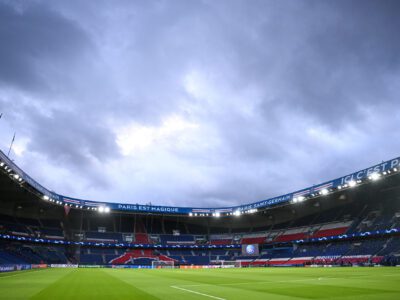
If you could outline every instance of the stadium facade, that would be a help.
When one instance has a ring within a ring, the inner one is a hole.
[[[117,266],[129,267],[174,266],[186,267],[255,266],[352,265],[396,265],[400,254],[400,158],[396,158],[339,178],[283,195],[253,203],[239,206],[216,208],[158,206],[90,201],[60,195],[45,188],[22,170],[0,150],[0,208],[0,269],[7,271],[19,267],[54,265]]]

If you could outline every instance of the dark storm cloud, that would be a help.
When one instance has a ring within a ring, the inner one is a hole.
[[[55,164],[67,165],[75,171],[89,174],[96,184],[107,185],[103,178],[89,167],[97,160],[104,160],[118,154],[114,146],[110,130],[101,124],[101,113],[95,115],[101,105],[96,105],[96,99],[90,99],[84,106],[80,105],[85,99],[84,90],[80,81],[91,80],[96,76],[89,76],[82,70],[89,68],[93,72],[93,58],[96,54],[92,42],[86,32],[75,22],[66,18],[60,13],[42,4],[19,2],[0,2],[0,40],[4,41],[0,50],[0,84],[4,90],[19,91],[25,93],[23,97],[19,95],[10,101],[6,95],[0,97],[1,107],[19,129],[19,133],[28,135],[31,140],[28,146],[31,151],[43,154],[50,161]],[[60,109],[58,103],[64,103]]]
[[[43,5],[35,5],[35,3],[26,3],[19,5],[15,2],[6,2],[2,1],[0,4],[0,39],[2,42],[0,49],[0,83],[4,86],[8,84],[24,89],[44,89],[49,88],[46,82],[46,68],[60,68],[65,67],[63,61],[70,61],[75,59],[90,48],[90,42],[85,34],[77,24],[66,19],[59,13],[50,9]]]
[[[359,119],[359,107],[366,103],[373,105],[378,104],[377,98],[385,97],[382,102],[393,101],[386,93],[387,85],[385,81],[387,76],[398,72],[400,43],[397,32],[400,24],[397,14],[400,10],[398,1],[275,1],[274,12],[269,20],[256,25],[254,38],[247,32],[239,32],[230,42],[234,57],[238,64],[239,81],[244,85],[257,83],[268,87],[272,81],[274,90],[264,92],[273,94],[270,100],[262,103],[264,109],[275,109],[280,106],[307,114],[330,126],[340,125],[353,117]],[[261,11],[268,13],[271,2],[263,2]],[[237,19],[231,19],[227,27],[235,26]],[[269,118],[270,114],[264,110],[264,116]],[[240,25],[246,26],[247,18]],[[254,6],[254,12],[261,9]],[[268,100],[267,93],[264,100]]]
[[[399,145],[392,131],[400,124],[398,109],[400,63],[400,40],[398,36],[400,6],[398,1],[311,1],[52,1],[18,2],[0,1],[0,110],[5,111],[10,132],[16,129],[26,142],[21,142],[18,159],[28,171],[61,193],[104,200],[190,205],[223,205],[255,201],[323,181],[398,155]]]

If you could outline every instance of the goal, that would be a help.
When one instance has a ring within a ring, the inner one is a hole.
[[[171,269],[175,267],[174,262],[175,261],[169,261],[155,260],[153,261],[152,262],[152,268],[155,269],[167,268],[171,268]]]
[[[234,261],[222,260],[224,261],[220,261],[221,265],[221,268],[241,268],[242,264],[241,266],[241,261],[237,261],[233,260]]]

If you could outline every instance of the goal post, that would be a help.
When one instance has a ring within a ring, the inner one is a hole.
[[[155,269],[163,269],[161,268],[173,269],[175,266],[175,262],[173,261],[167,261],[157,260],[153,260],[152,263],[152,268]]]
[[[221,262],[220,260],[221,266],[221,268],[241,268],[242,266],[241,261],[237,260],[222,260]]]

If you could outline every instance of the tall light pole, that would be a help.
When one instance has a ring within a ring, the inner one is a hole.
[[[14,133],[9,149],[7,155],[9,157],[13,144],[15,140],[16,133],[14,131]],[[0,113],[0,119],[2,118],[3,114],[4,113]]]
[[[7,156],[9,157],[11,149],[12,149],[13,144],[15,140],[16,133],[14,133],[13,138],[10,145]]]

